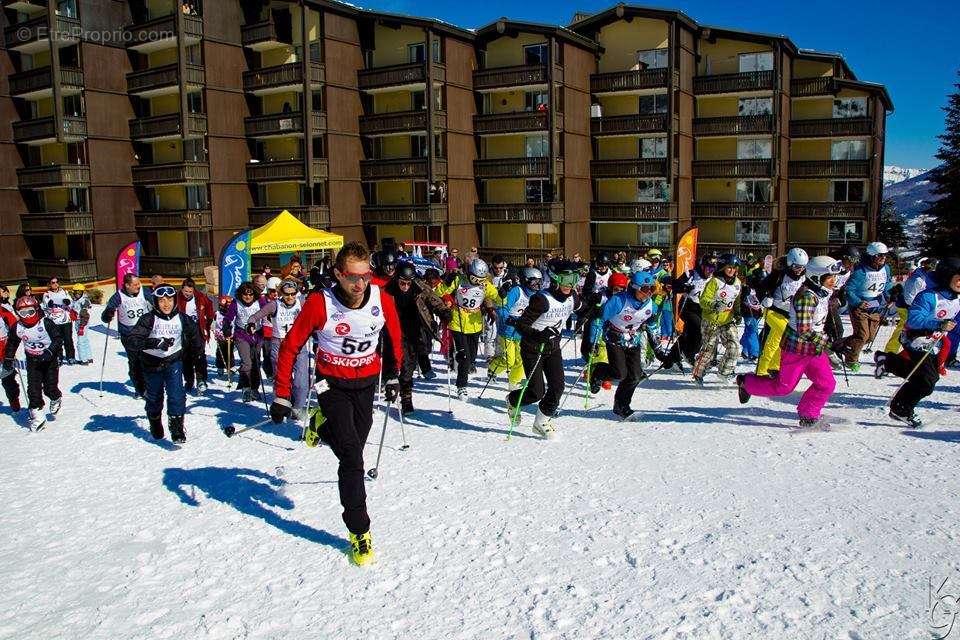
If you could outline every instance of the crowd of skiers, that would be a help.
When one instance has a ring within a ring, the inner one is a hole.
[[[205,394],[208,382],[207,344],[214,338],[216,372],[231,381],[235,364],[242,401],[264,401],[264,377],[274,380],[270,416],[275,423],[288,419],[301,425],[308,447],[324,441],[339,460],[339,490],[356,562],[363,564],[373,556],[365,498],[363,448],[372,425],[374,400],[379,392],[405,416],[415,413],[413,390],[417,369],[425,381],[438,377],[429,358],[438,342],[445,357],[449,384],[464,401],[481,351],[487,362],[486,387],[500,375],[507,379],[506,405],[511,431],[520,424],[521,406],[537,404],[532,431],[549,438],[556,428],[553,421],[569,393],[562,353],[567,341],[579,339],[583,365],[576,380],[593,394],[614,387],[613,414],[623,421],[634,415],[633,395],[655,361],[660,369],[690,370],[693,383],[702,387],[714,367],[721,383],[735,384],[740,401],[791,393],[804,375],[812,382],[796,407],[801,428],[829,428],[821,411],[836,386],[835,371],[859,371],[861,352],[872,346],[886,317],[896,318],[896,327],[885,349],[874,352],[874,374],[906,378],[890,403],[890,418],[918,429],[922,424],[915,406],[932,391],[958,344],[956,319],[960,311],[960,259],[924,259],[902,284],[894,280],[883,243],[872,242],[863,253],[851,246],[834,255],[809,256],[800,248],[791,248],[783,258],[704,254],[691,270],[675,275],[671,259],[655,248],[630,262],[626,253],[597,255],[587,264],[577,255],[512,266],[500,255],[487,263],[473,250],[461,261],[454,251],[423,268],[401,250],[384,249],[371,255],[364,246],[353,242],[306,274],[298,261],[286,267],[279,278],[266,270],[214,302],[187,277],[178,288],[157,279],[150,288],[128,274],[102,310],[101,322],[115,324],[126,355],[132,392],[143,399],[152,437],[164,438],[163,407],[172,441],[184,443],[187,393]],[[91,305],[82,284],[64,292],[55,277],[40,297],[23,284],[14,298],[0,285],[0,347],[5,355],[0,377],[12,410],[21,410],[17,349],[24,344],[31,428],[38,430],[45,424],[45,395],[52,415],[60,409],[59,366],[93,362],[86,333]],[[756,364],[753,373],[735,375],[740,359]],[[845,335],[842,311],[849,313],[852,334]],[[324,389],[313,402],[310,397],[321,381]]]

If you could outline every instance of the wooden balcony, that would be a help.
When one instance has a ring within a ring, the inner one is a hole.
[[[590,79],[591,85],[591,92],[595,94],[632,93],[644,90],[663,88],[668,87],[669,75],[668,69],[664,68],[657,69],[631,70],[592,74]]]
[[[675,205],[665,202],[591,202],[591,221],[633,221],[656,220],[668,221],[676,218]]]
[[[244,72],[243,77],[244,90],[257,94],[265,94],[286,90],[301,91],[304,83],[303,70],[303,63],[298,61]],[[325,67],[323,63],[314,61],[310,63],[310,86],[321,84],[325,82]]]
[[[26,274],[28,279],[34,281],[46,281],[54,277],[58,278],[63,283],[89,282],[98,280],[97,265],[95,260],[24,259]]]
[[[507,158],[485,159],[474,161],[474,177],[478,179],[513,178],[545,178],[550,177],[550,159],[546,157],[522,157],[520,158]],[[564,169],[564,158],[556,158],[557,174],[562,176]]]
[[[769,178],[774,175],[774,161],[770,159],[742,159],[738,160],[717,160],[693,161],[693,178]]]
[[[492,135],[531,132],[541,132],[549,130],[549,110],[491,114],[474,115],[474,130],[477,135]],[[563,113],[555,114],[557,130],[563,130]]]
[[[271,20],[265,20],[265,21],[243,26],[241,32],[241,38],[243,46],[251,48],[258,51],[288,44],[292,44],[292,33],[280,33],[275,23]]]
[[[62,211],[58,212],[29,213],[20,217],[22,233],[26,235],[43,235],[62,234],[71,235],[90,234],[94,232],[94,218],[92,212],[69,212]]]
[[[49,117],[40,119],[23,121],[13,123],[14,141],[18,143],[33,144],[44,144],[56,141],[58,133],[55,118]],[[85,116],[63,116],[62,139],[67,142],[73,142],[81,140],[87,136],[87,126]]]
[[[611,178],[635,178],[668,177],[668,164],[666,158],[629,158],[623,159],[594,160],[590,162],[591,175],[594,179]]]
[[[88,165],[62,164],[55,164],[36,167],[26,167],[18,169],[19,187],[23,189],[30,189],[88,187],[90,183],[90,170]]]
[[[871,178],[871,160],[825,160],[823,161],[789,161],[789,178]]]
[[[546,86],[548,82],[548,66],[544,64],[537,64],[533,65],[521,65],[474,70],[473,75],[473,83],[475,91],[488,91],[511,88]],[[554,65],[554,83],[563,83],[563,67]]]
[[[363,224],[424,224],[429,225],[446,224],[448,217],[447,203],[424,204],[397,204],[363,205],[361,209],[361,216]]]
[[[328,228],[330,224],[330,213],[329,206],[318,204],[316,205],[284,206],[258,207],[252,207],[248,209],[248,224],[252,227],[262,226],[277,216],[284,208],[305,224],[313,228]]]
[[[772,135],[775,130],[775,117],[771,114],[765,115],[733,116],[702,118],[694,118],[694,134],[698,136],[729,136],[761,134]]]
[[[777,246],[772,243],[747,243],[749,242],[733,243],[698,242],[698,252],[702,255],[708,252],[713,252],[717,254],[731,253],[739,257],[743,258],[750,254],[757,256],[763,256],[767,254],[777,255]]]
[[[184,15],[184,32],[179,34],[177,14],[173,13],[168,15],[129,25],[124,28],[127,48],[143,53],[146,53],[175,45],[178,37],[182,35],[188,45],[196,44],[203,38],[203,20],[201,16]]]
[[[607,116],[591,118],[591,134],[595,136],[608,136],[635,135],[653,133],[666,133],[668,129],[668,116],[664,114],[645,115],[639,114],[626,114],[628,115]]]
[[[31,99],[52,96],[53,83],[52,69],[48,66],[9,75],[10,96]],[[65,94],[75,94],[81,92],[84,86],[84,79],[83,72],[79,69],[67,67],[60,67],[60,82]]]
[[[428,180],[428,167],[426,158],[394,158],[392,159],[380,159],[362,160],[360,164],[361,178],[366,181],[389,180]],[[434,158],[434,176],[445,176],[447,169],[446,158]]]
[[[808,97],[834,95],[839,92],[835,77],[831,76],[795,79],[791,80],[791,97],[795,98],[800,97]]]
[[[191,161],[141,165],[132,167],[132,173],[133,183],[137,185],[172,184],[202,183],[209,181],[209,164],[205,162]]]
[[[193,231],[208,230],[212,228],[212,212],[208,209],[186,209],[182,210],[134,211],[135,225],[138,229],[151,230],[184,230]]]
[[[549,255],[559,255],[564,251],[560,248],[501,248],[480,246],[479,249],[480,256],[490,264],[494,256],[501,256],[511,264],[516,265],[523,265],[528,258],[532,258],[539,264]]]
[[[303,134],[303,113],[298,111],[278,113],[245,118],[245,132],[248,137],[261,138],[279,137]],[[326,112],[311,112],[313,132],[325,131],[327,127]]]
[[[128,93],[147,97],[171,93],[179,91],[181,81],[178,64],[174,63],[154,68],[133,72],[126,75]],[[199,65],[186,64],[186,83],[188,87],[201,87],[205,85],[205,68]]]
[[[760,202],[705,202],[701,203],[693,203],[692,214],[694,218],[738,218],[773,219],[777,218],[778,207],[776,203]]]
[[[867,219],[868,203],[862,202],[790,202],[787,208],[789,218],[820,218],[825,219],[829,218],[844,219]]]
[[[181,137],[181,121],[180,112],[143,118],[136,118],[129,120],[130,134],[131,140],[142,141],[143,142],[177,137]],[[207,134],[207,116],[203,114],[191,114],[187,117],[189,130],[186,137],[201,137]]]
[[[301,182],[307,179],[305,158],[285,160],[274,160],[251,163],[246,164],[246,172],[248,181],[255,182],[277,182],[288,181]],[[313,158],[313,173],[314,180],[322,180],[327,178],[329,174],[328,167],[328,162],[326,158]]]
[[[795,138],[826,137],[871,136],[874,130],[874,120],[864,116],[863,118],[838,118],[803,120],[795,120],[790,122],[790,137]]]
[[[56,16],[56,26],[52,28],[48,19],[48,15],[44,13],[39,16],[23,22],[15,23],[5,28],[4,33],[5,42],[8,49],[15,50],[20,50],[26,53],[35,53],[48,47],[52,36],[58,47],[66,46],[79,40],[80,32],[80,19],[63,16]]]
[[[180,278],[191,277],[203,277],[204,268],[215,264],[214,258],[210,256],[200,257],[162,257],[142,255],[140,262],[140,272],[144,274],[159,274],[163,276]]]
[[[564,204],[557,202],[551,203],[499,203],[495,204],[481,203],[475,205],[475,218],[477,223],[510,223],[514,222],[537,223],[549,223],[558,224],[564,221]]]
[[[695,76],[693,84],[694,93],[699,95],[733,93],[744,93],[766,91],[772,91],[775,86],[775,75],[773,70],[726,74]]]
[[[425,109],[385,113],[361,116],[359,120],[360,135],[376,136],[419,133],[426,132],[429,127],[428,113]],[[446,129],[446,113],[442,111],[433,112],[435,129]]]
[[[426,83],[426,63],[419,62],[364,69],[358,71],[358,88],[362,91],[395,90],[406,87],[423,87]],[[445,66],[439,63],[433,63],[433,83],[445,83]]]

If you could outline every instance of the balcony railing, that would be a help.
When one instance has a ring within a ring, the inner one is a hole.
[[[186,209],[182,210],[134,211],[135,227],[150,230],[154,229],[187,230],[202,230],[212,228],[212,215],[210,209]]]
[[[532,65],[522,65],[474,70],[473,75],[474,90],[480,91],[514,87],[546,85],[548,81],[548,68],[546,64],[536,64]],[[562,82],[562,67],[555,66],[554,82]]]
[[[728,178],[751,177],[763,178],[773,176],[774,162],[770,159],[741,159],[737,160],[719,160],[693,161],[693,176],[703,178]]]
[[[668,127],[668,116],[664,114],[647,115],[639,114],[626,114],[628,115],[607,116],[591,118],[591,134],[595,136],[602,136],[625,135],[666,132]]]
[[[292,44],[292,40],[291,35],[281,35],[278,30],[275,23],[271,20],[268,20],[260,22],[242,26],[242,42],[243,46],[256,48],[259,45],[266,43],[280,43]]]
[[[644,220],[669,220],[675,218],[675,205],[665,202],[592,202],[591,207],[591,219],[595,221],[621,221]]]
[[[633,92],[646,89],[664,88],[668,85],[669,74],[667,68],[659,68],[655,69],[619,71],[595,74],[591,74],[591,92],[599,93]]]
[[[197,257],[162,257],[142,255],[140,261],[141,273],[158,274],[169,277],[194,277],[203,275],[205,267],[215,265],[213,256]]]
[[[777,246],[771,242],[759,242],[755,243],[751,242],[720,243],[714,242],[698,242],[698,253],[703,254],[711,252],[718,254],[731,253],[742,258],[752,253],[754,255],[777,254]]]
[[[33,141],[53,139],[57,137],[57,128],[55,118],[49,117],[40,119],[23,121],[13,123],[14,140],[18,143],[25,143]],[[84,116],[63,116],[63,134],[65,138],[81,138],[87,135],[86,120]]]
[[[591,174],[594,179],[603,178],[633,178],[666,177],[668,172],[668,166],[666,158],[629,158],[621,159],[593,160],[590,164]]]
[[[763,202],[707,202],[703,203],[694,203],[692,212],[694,218],[750,218],[771,219],[776,218],[778,208],[775,203]]]
[[[17,169],[20,188],[29,189],[56,187],[68,188],[73,187],[84,187],[89,186],[90,178],[90,167],[86,165],[62,164],[64,165],[48,165],[36,167],[28,167]]]
[[[171,184],[205,182],[209,182],[209,166],[207,162],[189,161],[158,164],[151,164],[132,167],[133,183],[142,185],[155,184]]]
[[[371,68],[358,71],[358,89],[365,91],[410,85],[420,85],[426,83],[426,64],[422,62],[412,63]],[[434,81],[442,83],[445,79],[445,66],[435,62],[432,66]]]
[[[277,181],[306,181],[305,159],[301,159],[279,160],[273,160],[247,164],[246,172],[248,180],[256,182]],[[328,162],[326,158],[313,158],[313,165],[314,179],[325,179],[328,175]]]
[[[852,136],[867,136],[872,135],[874,128],[874,121],[870,118],[865,117],[861,118],[837,118],[806,120],[795,120],[790,122],[790,137],[829,137]]]
[[[49,66],[9,75],[10,92],[13,97],[45,90],[52,90],[52,70]],[[83,72],[79,69],[61,66],[60,73],[61,86],[81,89],[84,84]]]
[[[518,222],[537,223],[561,223],[564,219],[564,203],[499,203],[495,204],[481,203],[475,205],[475,218],[478,223]]]
[[[868,204],[864,202],[790,202],[787,207],[788,217],[811,218],[833,218],[856,219],[866,219],[868,210]]]
[[[176,136],[181,136],[181,118],[179,113],[161,115],[142,118],[137,118],[129,120],[130,136],[132,140],[144,140]],[[196,114],[190,113],[188,117],[188,136],[193,137],[204,136],[207,132],[207,117],[203,114]]]
[[[826,160],[822,161],[789,161],[789,178],[869,178],[871,173],[871,162],[867,160]]]
[[[325,228],[330,226],[330,213],[328,205],[315,205],[285,206],[263,207],[252,207],[248,209],[248,223],[253,227],[262,226],[277,216],[279,212],[285,209],[305,224],[313,228]]]
[[[97,264],[95,260],[61,260],[39,259],[24,259],[24,265],[28,279],[36,281],[45,281],[55,277],[64,282],[70,283],[96,281],[97,277]]]
[[[134,49],[165,40],[172,39],[178,36],[178,24],[177,15],[175,13],[127,26],[123,29],[127,35],[126,46]],[[189,39],[197,40],[203,37],[203,21],[201,16],[184,15],[184,35]]]
[[[368,181],[379,180],[427,179],[427,158],[396,158],[394,159],[383,159],[363,160],[360,164],[361,178]],[[443,159],[444,173],[446,163]]]
[[[448,213],[447,204],[443,203],[436,203],[432,204],[397,204],[365,205],[361,206],[361,216],[364,224],[443,224],[447,222]]]
[[[528,258],[532,258],[538,263],[544,260],[548,254],[557,255],[561,254],[563,250],[559,248],[507,248],[485,247],[479,247],[479,253],[489,264],[495,256],[501,256],[511,264],[516,265],[523,265]]]
[[[694,134],[700,136],[729,135],[758,134],[772,134],[775,129],[775,117],[771,114],[764,115],[730,116],[722,117],[700,118],[694,119]]]
[[[426,131],[429,125],[427,110],[420,110],[414,110],[361,116],[359,122],[360,131],[361,135],[373,136]],[[434,121],[436,129],[446,129],[446,113],[442,111],[434,111]]]
[[[550,177],[550,159],[546,157],[523,157],[521,158],[507,158],[485,159],[474,161],[474,175],[476,179],[507,178]],[[563,173],[563,158],[556,158],[558,175]]]
[[[484,135],[515,133],[531,131],[547,131],[549,127],[549,120],[550,114],[549,110],[540,111],[518,112],[494,114],[482,114],[474,116],[474,129],[477,134]],[[555,114],[556,122],[556,128],[559,130],[563,128],[563,114]]]
[[[759,71],[727,74],[695,76],[693,85],[695,94],[741,93],[739,92],[768,91],[773,90],[775,83],[774,70]]]
[[[23,235],[41,235],[60,234],[73,235],[94,233],[94,218],[91,212],[61,212],[28,213],[21,216],[21,226]]]
[[[290,86],[303,85],[303,63],[298,61],[275,66],[252,70],[244,72],[243,76],[244,90],[250,92],[265,91]],[[325,67],[322,62],[310,62],[311,85],[322,84],[325,80]]]
[[[836,79],[831,76],[822,77],[795,79],[791,81],[791,97],[805,97],[836,94],[839,90],[836,84]]]
[[[134,72],[127,74],[127,91],[134,94],[179,87],[180,82],[179,65],[174,63],[153,68]],[[205,72],[204,67],[198,65],[186,64],[186,81],[188,85],[196,86],[205,84]]]
[[[6,46],[12,49],[50,39],[52,35],[57,41],[74,40],[79,37],[80,23],[78,19],[65,16],[57,16],[55,30],[51,30],[49,25],[48,16],[45,14],[27,21],[16,23],[8,27],[4,31]]]

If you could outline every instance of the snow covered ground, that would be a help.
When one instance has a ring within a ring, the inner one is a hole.
[[[902,431],[884,415],[896,379],[874,380],[867,367],[839,389],[826,411],[845,422],[838,432],[795,433],[795,396],[755,401],[741,409],[734,388],[710,380],[704,391],[676,373],[659,374],[639,389],[633,405],[644,412],[637,423],[611,421],[612,391],[602,391],[586,411],[580,393],[568,404],[553,442],[532,437],[529,409],[519,432],[507,443],[502,383],[470,405],[454,400],[454,417],[447,416],[443,369],[435,383],[416,382],[417,415],[406,423],[410,450],[401,453],[398,423],[391,421],[378,480],[367,483],[378,563],[366,569],[350,565],[337,496],[335,459],[327,448],[308,449],[296,440],[300,428],[274,425],[226,439],[221,428],[257,422],[265,417],[263,405],[245,405],[219,380],[206,397],[189,400],[188,444],[180,451],[149,437],[142,405],[131,397],[118,341],[110,340],[103,398],[97,390],[103,333],[90,331],[96,365],[63,368],[64,408],[44,432],[31,433],[3,407],[0,417],[0,585],[0,637],[19,638],[929,638],[932,626],[951,622],[942,603],[931,618],[928,584],[954,595],[960,592],[958,471],[960,372],[953,371],[920,409],[931,425],[922,432]],[[373,466],[381,421],[379,412],[367,448],[367,467]],[[577,375],[571,344],[568,381]],[[484,368],[471,386],[479,393]]]

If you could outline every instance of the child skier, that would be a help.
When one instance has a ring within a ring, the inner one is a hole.
[[[739,307],[742,285],[737,275],[741,261],[735,254],[723,254],[718,261],[718,270],[707,282],[699,299],[702,315],[702,347],[692,372],[695,383],[702,386],[704,376],[716,358],[719,342],[723,343],[725,351],[722,361],[718,365],[721,379],[725,382],[732,381],[739,352],[736,331],[736,324],[739,319]]]
[[[43,394],[50,400],[50,414],[55,415],[61,407],[62,393],[58,387],[59,369],[59,360],[57,356],[62,343],[62,330],[49,318],[43,316],[36,298],[24,296],[16,301],[15,310],[18,320],[8,337],[4,357],[3,369],[0,373],[0,377],[8,377],[14,374],[14,360],[19,344],[23,343],[26,355],[27,385],[30,413],[29,425],[32,430],[40,431],[46,423],[46,415],[43,411],[44,405]]]
[[[802,248],[791,248],[784,259],[760,285],[761,304],[766,310],[764,315],[765,325],[762,349],[758,359],[756,374],[763,376],[774,376],[779,369],[780,355],[780,343],[790,315],[792,297],[805,281],[805,270],[810,257]]]
[[[5,353],[8,337],[17,324],[17,317],[12,306],[9,302],[9,291],[5,285],[0,285],[0,353]],[[7,375],[2,377],[2,384],[12,411],[17,412],[21,410],[20,389],[16,375]]]
[[[499,332],[499,348],[497,356],[489,364],[488,377],[492,378],[507,370],[510,391],[518,389],[524,376],[523,365],[520,354],[521,337],[511,322],[511,317],[514,321],[522,315],[529,303],[530,298],[542,288],[542,272],[534,267],[525,267],[522,272],[521,283],[514,286],[507,292],[503,304],[498,308]]]
[[[88,365],[93,362],[92,354],[88,337],[85,332],[86,328],[89,323],[91,303],[86,294],[85,284],[77,284],[72,287],[71,296],[72,300],[71,307],[72,314],[75,318],[74,325],[76,332],[76,363],[83,365]]]
[[[237,287],[236,298],[229,306],[224,316],[223,333],[226,338],[235,338],[234,342],[241,360],[237,389],[242,389],[242,398],[244,402],[261,399],[260,389],[261,383],[260,342],[261,336],[260,323],[254,323],[253,332],[250,331],[249,320],[261,307],[256,288],[248,281]]]

